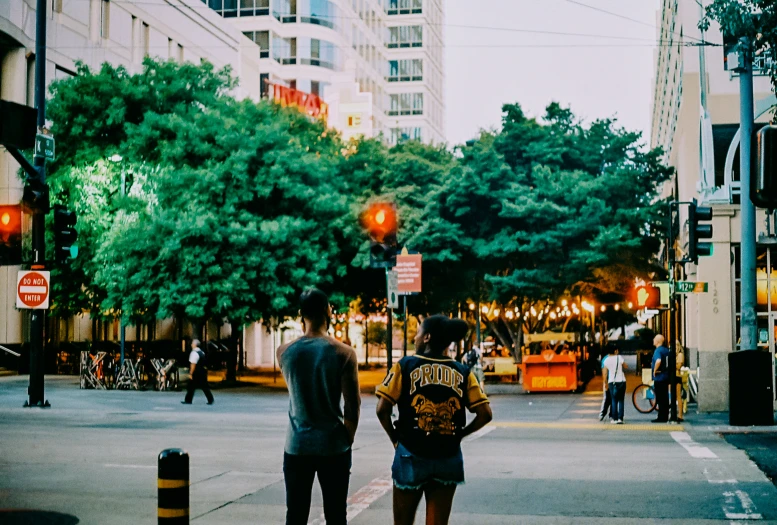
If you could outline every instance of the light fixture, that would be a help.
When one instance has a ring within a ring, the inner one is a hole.
[[[631,309],[633,309],[633,303],[631,302],[628,303],[628,308]]]
[[[470,310],[474,310],[476,306],[475,303],[469,303],[469,308]]]
[[[606,311],[606,306],[604,305],[601,306],[601,311],[604,312]]]
[[[620,305],[619,304],[615,304],[614,307],[614,308],[617,312],[620,308]]]
[[[561,305],[564,307],[566,307],[568,303],[569,302],[565,299],[564,298],[561,302]]]
[[[533,307],[531,307],[530,312],[533,317],[537,315],[537,312],[535,308]]]
[[[485,314],[488,314],[489,310],[489,307],[485,305],[481,307],[481,312]]]
[[[552,320],[555,320],[557,316],[555,312],[551,312],[549,315]]]
[[[494,316],[499,316],[500,310],[498,309],[494,309],[493,314],[494,312]]]

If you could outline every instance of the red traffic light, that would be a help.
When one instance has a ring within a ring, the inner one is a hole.
[[[366,230],[373,241],[380,243],[390,243],[394,241],[396,237],[397,227],[397,214],[395,205],[388,203],[378,203],[370,205],[366,211],[362,213],[360,220],[362,227]]]
[[[21,236],[22,221],[21,220],[21,206],[17,205],[4,205],[0,207],[0,240],[5,243],[9,242],[9,239],[16,236]]]
[[[652,309],[659,308],[661,305],[659,288],[654,287],[649,284],[636,287],[634,293],[634,303],[637,309]]]

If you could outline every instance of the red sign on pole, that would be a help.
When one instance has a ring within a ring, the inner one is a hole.
[[[17,298],[16,307],[22,309],[49,309],[50,272],[46,271],[18,271],[17,292]]]
[[[402,254],[396,256],[396,265],[394,269],[398,275],[398,292],[401,294],[420,293],[422,290],[422,254]]]

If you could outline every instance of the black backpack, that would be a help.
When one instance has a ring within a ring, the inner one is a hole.
[[[199,356],[199,360],[197,364],[197,369],[205,371],[206,370],[208,365],[207,360],[207,356],[203,350],[197,347],[196,352],[197,352]]]
[[[472,349],[466,355],[466,365],[471,371],[478,362],[479,358],[478,354],[476,350]]]

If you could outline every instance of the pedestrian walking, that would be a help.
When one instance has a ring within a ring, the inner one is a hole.
[[[207,357],[204,351],[200,347],[200,341],[194,338],[191,343],[192,350],[189,356],[190,370],[190,379],[187,386],[187,392],[184,400],[181,404],[191,404],[196,389],[201,389],[206,397],[208,406],[214,404],[214,398],[209,387],[207,379]]]
[[[322,491],[325,520],[328,525],[347,525],[347,498],[352,460],[352,446],[359,421],[360,403],[357,358],[353,349],[328,335],[328,328],[331,311],[328,298],[322,291],[311,287],[301,294],[300,307],[305,333],[301,338],[278,348],[277,359],[289,391],[289,422],[286,439],[283,466],[286,494],[286,525],[307,525],[309,516],[313,483],[316,475]]]
[[[619,349],[616,343],[609,343],[610,350],[609,354],[605,359],[603,363],[603,380],[607,381],[611,402],[611,422],[615,424],[623,424],[624,414],[624,402],[626,390],[626,382],[625,369],[627,366],[622,356],[619,355]]]
[[[608,416],[612,420],[611,398],[608,381],[604,369],[604,361],[609,355],[609,353],[605,352],[601,359],[600,363],[602,371],[603,397],[599,420],[602,421]]]
[[[489,403],[475,376],[467,366],[443,355],[450,344],[464,337],[468,329],[467,322],[437,314],[424,320],[415,339],[416,355],[403,358],[393,366],[377,390],[378,397],[377,416],[395,448],[392,475],[394,485],[393,496],[394,525],[412,525],[421,497],[426,498],[426,524],[447,525],[457,485],[464,484],[464,466],[460,443],[462,439],[484,427],[493,418]],[[465,408],[476,415],[474,420],[467,426]],[[391,422],[394,404],[398,407],[399,416],[396,424]]]
[[[669,413],[669,360],[670,350],[664,344],[665,338],[659,334],[654,337],[654,345],[656,349],[653,354],[652,365],[653,379],[654,383],[653,387],[656,397],[658,417],[651,422],[656,423],[664,423],[668,421]]]

